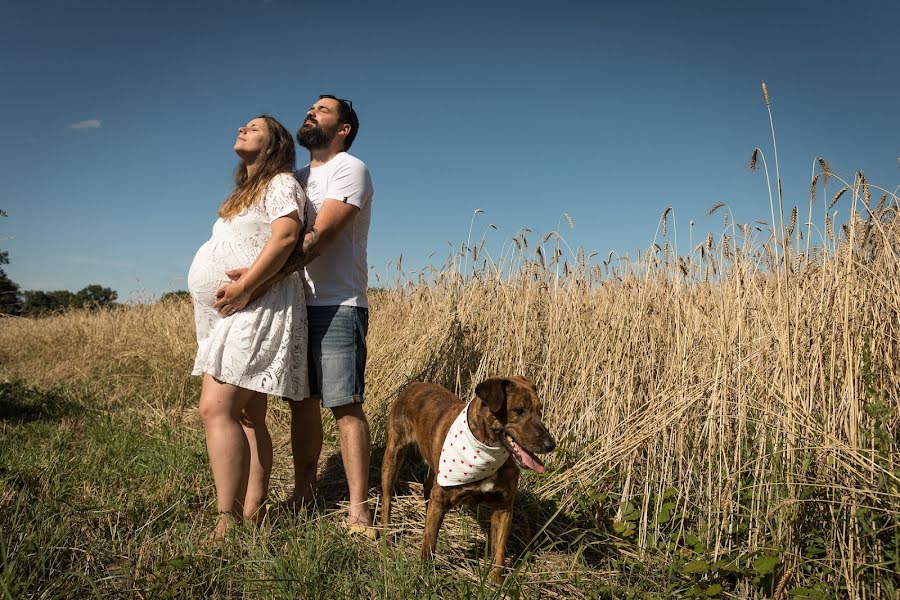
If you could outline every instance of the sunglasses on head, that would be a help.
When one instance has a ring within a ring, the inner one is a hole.
[[[335,96],[325,94],[327,95],[321,95],[318,99],[333,99],[343,104],[348,107],[352,111],[353,109],[353,104],[351,100],[347,99],[339,98]]]

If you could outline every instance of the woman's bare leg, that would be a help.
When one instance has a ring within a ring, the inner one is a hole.
[[[199,404],[199,412],[205,429],[208,454],[215,484],[219,517],[213,536],[220,539],[241,517],[243,512],[239,505],[246,493],[250,451],[247,439],[239,420],[242,411],[253,393],[248,390],[218,381],[204,373]]]
[[[272,469],[273,459],[272,441],[265,422],[267,409],[267,395],[254,391],[241,416],[241,424],[249,445],[249,468],[246,491],[243,501],[243,517],[249,521],[259,523],[265,515],[264,501],[267,497],[268,487]]]

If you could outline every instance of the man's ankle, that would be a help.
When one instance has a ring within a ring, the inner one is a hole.
[[[371,521],[372,512],[367,501],[356,504],[352,504],[348,512],[348,518],[353,519],[366,520]]]

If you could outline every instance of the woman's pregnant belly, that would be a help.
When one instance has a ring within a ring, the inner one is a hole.
[[[238,256],[233,246],[230,244],[211,239],[199,248],[192,262],[188,276],[188,288],[195,301],[207,306],[212,306],[216,300],[215,292],[221,286],[230,282],[225,272],[232,269],[249,267],[254,260],[245,256]]]

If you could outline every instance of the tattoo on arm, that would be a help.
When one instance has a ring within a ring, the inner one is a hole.
[[[313,226],[312,230],[304,236],[303,242],[302,244],[303,248],[302,252],[304,257],[304,266],[320,255],[320,250],[319,246],[320,242],[320,234],[317,228]]]
[[[306,233],[303,239],[297,243],[294,249],[285,264],[279,272],[279,276],[284,277],[297,271],[310,262],[319,255],[318,243],[320,238],[318,230],[313,226],[312,230]]]

